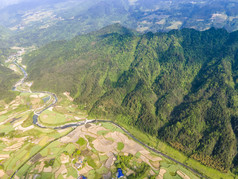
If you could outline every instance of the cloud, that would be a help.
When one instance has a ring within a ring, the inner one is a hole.
[[[128,0],[130,5],[134,5],[138,0]]]

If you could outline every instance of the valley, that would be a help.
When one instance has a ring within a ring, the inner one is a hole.
[[[122,168],[126,176],[131,177],[139,177],[148,176],[160,178],[178,176],[185,179],[190,178],[198,178],[195,174],[201,175],[187,166],[148,146],[136,138],[125,129],[111,121],[88,119],[87,113],[77,109],[76,105],[72,103],[72,100],[66,91],[58,100],[55,94],[48,92],[34,92],[30,89],[32,82],[26,82],[28,75],[21,64],[21,57],[24,53],[24,48],[16,54],[8,58],[7,62],[10,68],[14,69],[16,73],[23,73],[23,78],[14,85],[13,90],[20,93],[10,104],[5,104],[4,111],[0,111],[2,120],[0,124],[1,132],[0,142],[1,146],[0,159],[0,178],[10,178],[47,178],[51,177],[56,178],[76,178],[82,175],[92,178],[97,178],[102,176],[106,178],[116,177],[117,168]],[[17,68],[13,67],[10,63],[14,64]]]
[[[234,0],[114,0],[1,0],[0,5],[0,178],[32,179],[65,178],[118,178],[123,175],[127,178],[176,179],[211,178],[236,179],[238,175],[238,2]]]
[[[229,33],[223,29],[211,29],[201,32],[190,29],[176,30],[169,33],[148,33],[141,36],[118,24],[114,24],[98,31],[77,37],[69,41],[55,42],[28,54],[24,58],[23,63],[28,66],[29,80],[38,82],[32,84],[32,89],[51,92],[61,94],[67,91],[71,99],[82,109],[87,111],[89,116],[94,119],[109,119],[131,131],[138,130],[146,135],[138,135],[139,139],[145,143],[150,145],[171,156],[177,151],[166,152],[168,145],[184,153],[183,158],[175,155],[175,159],[182,163],[191,162],[189,166],[193,168],[193,158],[205,165],[218,170],[232,177],[230,170],[235,171],[236,145],[235,135],[236,131],[236,80],[236,32]],[[209,168],[205,175],[217,176],[219,171],[211,172]],[[160,145],[164,146],[163,143],[168,143],[165,150]],[[229,109],[230,113],[226,113]]]

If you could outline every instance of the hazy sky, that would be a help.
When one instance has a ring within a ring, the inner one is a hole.
[[[1,8],[6,6],[19,3],[20,2],[29,1],[31,0],[0,0],[0,6]]]
[[[23,0],[0,0],[0,4],[3,5],[15,4],[21,1],[25,1]]]

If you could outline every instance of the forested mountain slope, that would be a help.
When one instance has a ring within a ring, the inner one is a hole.
[[[0,100],[7,100],[5,101],[9,102],[14,99],[15,95],[11,90],[11,89],[16,81],[19,79],[18,75],[17,75],[11,70],[5,67],[0,64],[0,95]]]
[[[33,88],[41,90],[48,90],[58,93],[69,91],[75,102],[88,110],[93,115],[100,117],[105,117],[135,126],[141,130],[154,135],[206,165],[211,166],[222,171],[227,171],[231,169],[235,172],[237,165],[238,113],[237,115],[238,101],[238,32],[229,33],[223,29],[212,29],[201,32],[191,29],[175,30],[168,33],[149,33],[139,36],[119,25],[115,24],[97,32],[82,36],[78,36],[71,40],[54,42],[25,56],[24,61],[28,65],[27,70],[31,80],[35,81]]]
[[[10,55],[14,53],[15,51],[11,49],[6,47],[7,45],[6,41],[2,39],[6,35],[2,30],[0,26],[0,28],[0,68],[0,101],[3,100],[4,100],[7,102],[9,102],[15,98],[16,94],[13,92],[11,90],[14,84],[20,79],[19,75],[18,75],[13,71],[6,67],[5,63],[4,63]],[[1,107],[3,107],[2,105]]]

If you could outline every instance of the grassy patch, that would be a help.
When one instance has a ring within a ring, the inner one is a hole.
[[[56,159],[55,157],[55,161],[53,167],[54,168],[59,168],[61,165],[61,161],[59,157],[57,157]]]
[[[96,178],[96,171],[94,170],[90,170],[87,175],[88,178]]]
[[[108,158],[108,156],[106,155],[99,155],[99,158],[101,162],[106,161]]]
[[[86,145],[84,144],[88,144],[87,143],[85,139],[81,137],[81,139],[80,137],[76,143],[80,145],[81,146]]]
[[[104,128],[108,129],[113,132],[116,131],[123,133],[124,133],[121,129],[110,123],[101,123]]]
[[[47,136],[46,136],[38,143],[41,147],[42,146],[46,145],[49,141],[49,137]]]
[[[33,123],[33,117],[34,113],[32,111],[27,118],[26,121],[25,119],[22,125],[22,127],[26,128],[27,127],[31,126]]]
[[[109,131],[101,130],[102,131],[98,131],[97,134],[99,135],[103,135],[103,136],[109,133]]]
[[[117,148],[119,151],[123,150],[124,146],[124,143],[120,142],[117,143]]]
[[[2,134],[3,133],[7,134],[12,131],[14,131],[14,129],[12,125],[11,124],[8,124],[0,126],[0,130]]]
[[[73,144],[69,144],[65,147],[64,151],[66,151],[70,154],[68,155],[72,155],[76,148],[77,147]]]
[[[193,159],[188,159],[188,161],[186,161],[187,165],[191,166],[197,170],[202,172],[204,174],[210,178],[217,178],[230,179],[234,179],[234,174],[233,174],[230,172],[226,173],[222,173],[212,168],[207,167],[203,165],[197,161]]]
[[[105,139],[112,141],[113,143],[114,141],[115,140],[111,137],[109,137]]]
[[[139,158],[141,155],[140,151],[139,153],[138,151],[135,156],[137,158]]]
[[[108,173],[108,169],[107,168],[103,166],[103,167],[100,168],[96,170],[97,173],[101,175]]]
[[[52,178],[53,176],[53,174],[51,173],[42,173],[41,176],[41,178]]]
[[[16,154],[9,159],[11,160],[6,160],[8,161],[4,163],[4,168],[6,168],[6,170],[15,170],[19,165],[16,164],[19,163],[23,163],[23,158],[28,157],[29,157],[27,149],[26,151],[24,147],[21,151],[20,149],[17,153],[14,153]]]
[[[42,150],[40,153],[42,156],[49,156],[50,152],[51,153],[54,155],[52,157],[58,153],[65,148],[63,147],[65,146],[61,146],[60,148],[60,144],[62,144],[58,141],[56,141],[52,143]]]
[[[62,124],[66,122],[67,122],[67,117],[66,119],[65,115],[52,111],[47,110],[45,111],[44,111],[41,115],[39,119],[40,121],[41,122],[45,124],[51,125]]]
[[[30,150],[30,156],[32,156],[33,155],[41,149],[41,146],[37,145],[35,146],[33,146]]]
[[[5,115],[1,115],[0,118],[0,122],[6,121],[5,120],[9,117]]]
[[[91,151],[96,154],[99,152],[94,148],[92,148]]]
[[[32,166],[26,164],[17,172],[17,176],[21,177],[25,175],[30,167]]]
[[[95,139],[95,138],[88,135],[85,135],[85,136],[88,140],[91,144]]]
[[[59,179],[64,179],[64,178],[61,174],[56,178]]]
[[[89,166],[90,166],[95,169],[97,168],[97,166],[94,160],[89,156],[87,156],[87,159],[86,159]]]
[[[68,177],[71,176],[74,178],[77,178],[78,176],[77,171],[72,167],[70,167],[66,170],[68,171],[67,174],[68,172]]]

